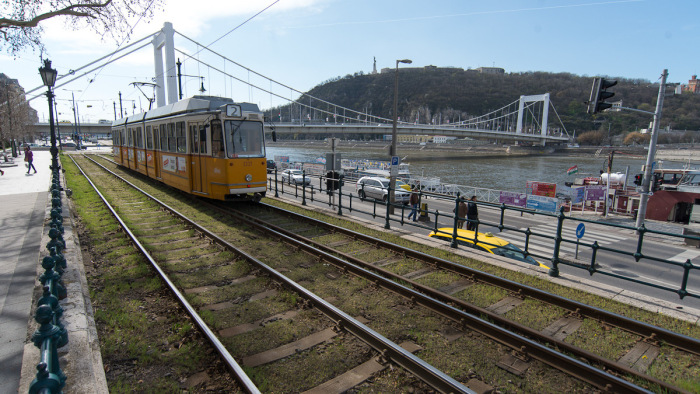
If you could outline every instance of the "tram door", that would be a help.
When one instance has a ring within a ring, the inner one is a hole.
[[[208,193],[207,174],[207,130],[202,123],[191,122],[187,123],[189,127],[191,160],[191,190],[205,194]]]
[[[133,162],[133,169],[138,171],[139,165],[138,150],[139,146],[138,144],[140,133],[140,127],[135,127],[130,129],[131,133],[131,139],[132,143],[131,146]]]

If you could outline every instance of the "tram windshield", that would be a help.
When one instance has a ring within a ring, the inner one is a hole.
[[[237,121],[229,120],[224,122],[225,134],[226,151],[229,158],[242,157],[265,157],[264,140],[264,134],[262,122],[246,121]]]

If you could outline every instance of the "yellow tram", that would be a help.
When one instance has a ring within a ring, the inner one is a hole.
[[[234,103],[232,99],[209,96],[195,96],[169,105],[114,121],[112,127],[113,153],[115,161],[124,166],[183,191],[208,198],[228,201],[247,199],[258,201],[266,194],[266,157],[264,141],[263,114],[254,103]]]

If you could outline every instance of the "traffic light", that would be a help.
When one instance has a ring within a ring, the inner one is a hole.
[[[587,112],[591,115],[612,107],[612,104],[605,101],[613,97],[615,93],[611,92],[608,92],[607,89],[617,85],[617,81],[610,81],[602,78],[596,77],[593,82],[590,98],[588,102],[588,108]]]
[[[326,175],[326,188],[330,193],[330,191],[339,189],[341,176],[339,172],[333,171],[328,171]]]
[[[652,192],[658,191],[661,187],[661,186],[663,179],[659,174],[653,174],[651,189]]]
[[[642,183],[643,174],[638,174],[634,176],[636,177],[635,178],[634,183],[636,185],[641,185]]]

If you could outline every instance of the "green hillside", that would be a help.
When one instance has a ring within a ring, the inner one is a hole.
[[[593,78],[564,73],[533,72],[502,74],[483,74],[476,71],[456,68],[407,68],[400,68],[398,116],[402,119],[418,119],[420,123],[427,123],[426,119],[451,123],[498,109],[518,99],[520,95],[550,93],[552,102],[570,135],[575,131],[577,135],[594,130],[602,130],[607,134],[609,126],[611,135],[623,134],[649,126],[652,116],[628,111],[587,115],[585,102],[589,97]],[[390,71],[373,75],[360,73],[330,80],[315,87],[298,100],[305,104],[343,114],[341,110],[328,106],[315,99],[324,100],[333,104],[387,118],[392,118],[394,73]],[[681,136],[685,130],[700,131],[700,94],[685,93],[666,97],[662,114],[661,129],[669,126]],[[623,100],[623,106],[654,112],[658,90],[658,81],[637,80],[621,78],[609,78],[618,80],[618,85],[611,89],[616,95],[611,101]],[[295,105],[290,113],[289,106],[273,109],[273,119],[278,119],[281,112],[283,121],[289,121],[290,115],[295,119],[299,118],[299,108]],[[317,111],[311,113],[311,118],[321,120],[328,116]],[[307,118],[308,112],[306,108],[301,108],[301,117]]]

